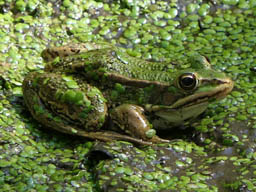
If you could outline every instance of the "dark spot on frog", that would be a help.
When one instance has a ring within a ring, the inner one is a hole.
[[[52,51],[53,55],[58,56],[59,56],[59,52],[57,51]]]
[[[58,57],[58,52],[50,50],[51,49],[46,49],[46,50],[42,52],[41,56],[47,61],[48,61],[52,58],[55,58],[57,54]]]
[[[79,53],[80,51],[80,49],[71,49],[70,51],[74,53]]]

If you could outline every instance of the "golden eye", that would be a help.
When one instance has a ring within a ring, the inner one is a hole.
[[[196,88],[198,84],[198,81],[195,75],[196,74],[190,73],[184,73],[186,74],[182,74],[179,78],[179,85],[182,89],[187,90],[192,90]]]

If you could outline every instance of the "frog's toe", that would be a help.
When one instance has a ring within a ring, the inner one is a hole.
[[[153,143],[169,143],[170,141],[170,140],[159,138],[161,137],[155,136],[153,137],[149,140]]]

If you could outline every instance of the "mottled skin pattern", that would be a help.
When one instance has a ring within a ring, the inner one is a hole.
[[[204,111],[210,101],[223,98],[233,89],[233,82],[222,73],[212,70],[206,60],[202,59],[202,63],[199,62],[197,67],[184,70],[179,70],[169,63],[151,62],[128,56],[117,48],[105,45],[101,50],[99,45],[94,44],[91,46],[69,46],[47,49],[42,53],[43,57],[48,61],[44,73],[33,72],[26,77],[23,83],[24,100],[34,118],[46,126],[67,133],[79,135],[94,139],[98,139],[107,141],[116,139],[130,141],[135,143],[144,144],[167,142],[167,140],[162,139],[155,135],[154,129],[168,129],[174,125],[178,125],[189,119],[193,119]],[[194,109],[194,113],[190,112]]]

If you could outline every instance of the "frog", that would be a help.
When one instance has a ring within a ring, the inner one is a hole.
[[[22,86],[24,101],[33,118],[46,127],[65,133],[84,137],[88,139],[107,141],[121,140],[144,145],[151,145],[157,143],[167,143],[171,140],[160,138],[156,132],[162,130],[167,131],[194,120],[205,111],[210,103],[223,99],[233,90],[234,82],[225,73],[214,70],[206,57],[198,55],[190,62],[188,68],[178,67],[176,63],[166,61],[151,61],[131,56],[120,48],[109,44],[86,43],[82,44],[73,44],[47,48],[42,52],[42,56],[46,63],[44,71],[32,71],[24,79]]]

